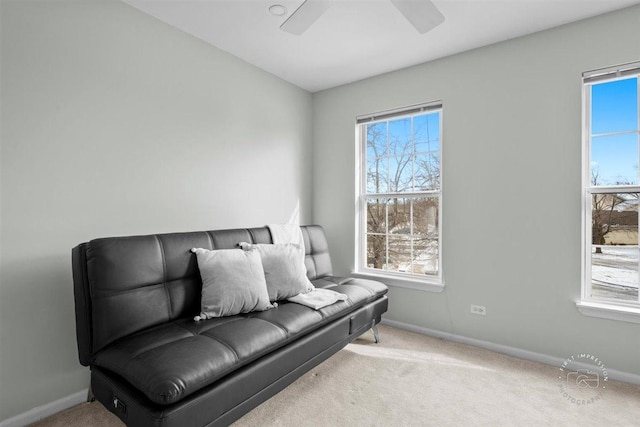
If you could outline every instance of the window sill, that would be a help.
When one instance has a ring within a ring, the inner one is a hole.
[[[350,275],[354,277],[381,281],[390,286],[415,290],[438,293],[442,292],[445,286],[443,282],[426,281],[422,280],[402,277],[396,277],[389,275],[370,273],[354,272]]]
[[[586,301],[581,301],[576,303],[578,310],[584,315],[588,316],[634,323],[640,323],[640,308],[630,307],[612,304]]]

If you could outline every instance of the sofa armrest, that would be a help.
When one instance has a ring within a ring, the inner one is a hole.
[[[76,331],[79,359],[80,363],[84,366],[89,366],[91,362],[91,345],[92,341],[91,326],[91,301],[88,288],[88,281],[86,267],[86,244],[84,243],[72,248],[72,263],[74,290],[75,316],[76,318]]]

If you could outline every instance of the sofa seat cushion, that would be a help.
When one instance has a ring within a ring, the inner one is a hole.
[[[95,365],[109,370],[119,375],[143,393],[152,401],[159,404],[170,404],[213,382],[242,365],[281,345],[287,338],[286,332],[277,325],[258,319],[254,319],[238,316],[232,316],[199,322],[191,320],[180,320],[144,331],[119,341],[108,347],[96,356]]]
[[[358,279],[327,277],[321,281],[315,281],[314,285],[328,288],[347,295],[348,299],[318,310],[297,304],[284,302],[274,309],[196,322],[189,318],[181,319],[142,331],[113,343],[96,355],[94,364],[118,375],[144,394],[153,402],[163,405],[174,403],[202,388],[215,382],[231,372],[275,350],[356,309],[386,293],[386,286],[380,283]]]
[[[337,292],[349,294],[349,289],[361,289],[366,291],[369,296],[369,300],[374,300],[387,293],[388,289],[384,283],[373,280],[358,278],[344,277],[329,275],[325,275],[311,282],[314,286],[333,290]]]

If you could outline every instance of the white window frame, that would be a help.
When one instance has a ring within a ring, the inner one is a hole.
[[[443,173],[443,106],[441,100],[423,104],[361,116],[356,119],[356,179],[355,226],[356,232],[355,241],[355,266],[354,275],[363,277],[386,278],[385,282],[390,285],[414,289],[441,292],[444,286],[443,273],[443,219],[442,215]],[[392,192],[372,194],[367,194],[366,190],[367,180],[367,145],[366,136],[362,132],[366,125],[378,122],[386,122],[403,118],[412,117],[435,112],[439,112],[439,126],[440,134],[439,145],[440,175],[439,190],[433,190],[413,192]],[[371,268],[366,265],[367,259],[366,249],[367,205],[367,199],[384,198],[396,198],[438,197],[438,272],[433,275],[399,272]]]
[[[615,81],[634,77],[638,78],[638,98],[640,102],[640,62],[637,62],[583,73],[582,106],[583,110],[582,191],[582,260],[581,287],[581,299],[576,304],[580,312],[585,315],[590,316],[635,323],[640,323],[640,301],[634,302],[602,298],[595,298],[591,296],[592,275],[591,265],[592,251],[592,195],[616,192],[621,193],[640,193],[640,184],[632,185],[591,186],[591,87],[595,84]],[[640,131],[636,130],[637,135],[640,147]],[[640,126],[640,107],[638,121]],[[612,134],[621,134],[624,132],[617,132]]]

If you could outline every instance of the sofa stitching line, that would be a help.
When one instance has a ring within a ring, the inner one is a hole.
[[[225,325],[236,322],[243,319],[244,318],[237,315],[232,315],[234,316],[228,316],[216,317],[220,321],[211,327],[201,332],[197,332],[196,335],[201,335],[207,332],[215,329],[224,325]]]
[[[230,348],[235,354],[235,350],[229,345],[225,342],[218,338],[212,337],[205,334],[223,325],[236,322],[245,319],[250,319],[259,320],[271,324],[273,324],[272,322],[263,319],[252,317],[241,317],[236,319],[230,320],[220,324],[214,326],[200,333],[193,331],[187,327],[175,321],[170,322],[190,333],[194,336],[204,336],[216,340]],[[279,325],[274,324],[277,328],[282,329],[286,336],[288,337],[287,330],[283,327]]]
[[[167,301],[168,317],[170,321],[172,318],[172,307],[170,295],[167,284],[167,273],[166,260],[164,246],[161,240],[158,235],[154,235],[155,238],[160,248],[162,257],[163,269],[163,284]]]
[[[155,283],[144,285],[138,286],[134,288],[123,290],[95,290],[93,297],[97,299],[106,298],[114,296],[125,295],[130,293],[137,292],[143,289],[147,288],[164,286],[164,282],[159,283]]]
[[[252,317],[246,316],[249,318],[260,320],[271,324],[279,328],[284,331],[287,338],[287,339],[290,338],[290,331],[283,325],[272,320],[270,320],[258,318],[251,316]]]
[[[198,334],[198,336],[200,336],[205,337],[218,342],[231,351],[235,358],[235,361],[239,363],[240,359],[237,353],[233,347],[231,347],[231,345],[219,338],[206,335],[202,334]]]
[[[247,319],[259,320],[260,321],[274,326],[282,331],[287,338],[289,338],[289,331],[283,326],[279,324],[273,322],[269,320],[262,319],[258,317],[247,317]]]
[[[305,270],[307,270],[307,278],[309,273],[309,272],[307,268],[306,267],[306,261],[308,257],[311,261],[315,270],[315,264],[312,253],[311,248],[311,243],[310,242],[309,244],[309,253],[307,256],[306,249],[306,243],[305,243],[308,239],[309,243],[311,240],[308,229],[308,226],[301,226],[301,228],[303,235],[303,243],[305,255]],[[318,272],[314,271],[313,274],[314,279],[318,278],[317,277],[317,273]],[[306,236],[306,241],[305,239]]]
[[[212,339],[212,340],[217,341],[226,347],[230,350],[231,350],[235,357],[237,363],[240,359],[236,351],[231,346],[231,345],[219,338],[210,336],[209,335],[205,335],[205,333],[215,329],[220,326],[239,321],[242,318],[238,318],[216,325],[211,328],[206,330],[201,333],[197,333],[196,336],[200,336]]]
[[[269,320],[267,320],[255,317],[245,317],[248,318],[253,319],[265,322],[274,326],[278,328],[284,332],[286,338],[289,339],[290,335],[289,331],[282,325]]]
[[[180,338],[170,340],[156,345],[150,346],[148,348],[131,353],[127,359],[125,360],[121,366],[123,369],[128,366],[130,362],[134,359],[138,358],[143,355],[152,352],[161,348],[191,337],[178,337]],[[172,321],[168,323],[173,323]]]
[[[314,276],[317,277],[318,275],[318,270],[316,261],[315,256],[315,254],[311,237],[310,233],[307,229],[308,233],[308,237],[310,249],[310,255],[314,268]]]
[[[186,326],[179,323],[175,320],[172,320],[171,323],[180,328],[192,334],[192,336],[200,335],[190,329],[186,327]]]

